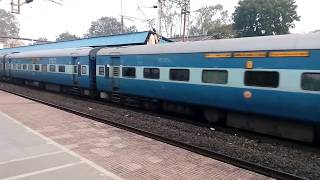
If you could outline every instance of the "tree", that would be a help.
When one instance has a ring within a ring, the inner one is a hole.
[[[295,27],[294,21],[300,21],[300,17],[297,14],[297,6],[295,0],[241,0],[235,10],[234,15],[233,13],[234,26],[239,36],[243,37],[256,36],[273,35],[288,34],[290,29],[291,28]]]
[[[39,37],[38,40],[38,42],[37,40],[34,44],[33,42],[34,45],[45,44],[49,42],[47,38],[43,37]]]
[[[72,40],[79,39],[79,37],[75,35],[68,32],[63,32],[65,33],[61,33],[56,39],[56,42],[63,41],[67,41]]]
[[[178,35],[177,31],[179,31],[179,26],[176,26],[181,23],[181,9],[183,5],[185,2],[185,0],[162,0],[162,10],[161,15],[162,13],[161,20],[162,24],[161,28],[163,28],[167,37],[173,37]],[[158,32],[161,34],[162,34],[162,32]]]
[[[174,26],[175,28],[177,21],[178,23],[179,14],[177,10],[177,8],[178,4],[175,2],[171,0],[169,0],[164,3],[163,4],[162,13],[161,11],[162,15],[161,21],[163,22],[162,26],[164,27],[165,33],[168,37],[172,37],[174,33]],[[158,33],[163,33],[161,32],[160,32]]]
[[[6,11],[2,9],[0,9],[0,36],[9,36],[18,37],[19,33],[19,24],[15,16]],[[6,43],[7,41],[7,39],[0,39],[0,41]]]
[[[96,21],[94,21],[92,22],[87,34],[85,34],[86,37],[90,37],[105,36],[118,34],[132,32],[136,32],[137,30],[135,26],[125,27],[122,31],[122,24],[116,18],[112,17],[102,17]]]
[[[227,11],[224,10],[222,5],[216,5],[214,6],[206,6],[196,10],[196,15],[194,20],[190,29],[190,35],[197,36],[213,36],[218,39],[225,38],[229,38],[234,37],[235,33],[233,30],[229,16]]]

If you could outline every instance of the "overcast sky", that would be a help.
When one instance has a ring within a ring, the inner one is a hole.
[[[17,16],[21,26],[20,36],[30,38],[46,37],[50,40],[54,40],[61,33],[68,31],[81,37],[89,29],[91,22],[103,16],[113,16],[119,18],[121,13],[121,0],[62,0],[63,6],[57,5],[46,0],[34,0],[33,3],[23,5],[21,9],[21,14]],[[296,23],[296,28],[291,31],[295,33],[306,33],[320,28],[320,23],[316,20],[320,15],[319,6],[320,8],[320,0],[296,0],[298,5],[298,13],[301,17],[301,21]],[[141,12],[137,10],[138,5],[139,5],[148,18],[158,18],[157,9],[146,8],[157,3],[157,0],[123,0],[123,11],[125,15],[142,19],[144,18]],[[222,4],[226,10],[228,10],[230,15],[234,12],[234,7],[238,4],[238,0],[191,0],[191,6],[192,10],[198,9],[202,6],[211,5]],[[148,27],[146,23],[137,20],[135,21],[127,20],[124,22],[128,25],[136,24],[139,31],[148,30]],[[10,10],[10,4],[11,0],[0,0],[0,7],[8,11]],[[60,2],[61,0],[55,0]]]

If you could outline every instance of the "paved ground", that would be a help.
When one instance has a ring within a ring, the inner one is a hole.
[[[100,180],[115,179],[122,179],[107,171],[84,158],[59,145],[18,122],[14,119],[1,112],[0,113],[0,146],[1,150],[0,157],[0,179],[12,180],[17,179],[23,179],[27,180],[36,179],[57,179],[61,180],[74,179],[81,180],[96,179]]]
[[[202,156],[194,153],[116,128],[62,111],[0,91],[0,147],[3,153],[0,154],[0,179],[95,179],[128,179],[132,180],[139,179],[241,179],[269,179],[269,178],[246,170],[211,159]]]

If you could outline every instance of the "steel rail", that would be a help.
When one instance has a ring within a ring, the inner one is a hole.
[[[219,153],[214,152],[197,147],[184,143],[180,142],[151,133],[137,128],[131,127],[121,123],[115,123],[88,113],[81,112],[77,110],[69,108],[63,107],[63,106],[41,100],[34,97],[28,96],[20,93],[14,92],[9,91],[0,87],[0,90],[4,91],[11,94],[15,95],[34,101],[62,110],[68,112],[90,119],[107,124],[111,126],[125,130],[140,135],[168,144],[199,154],[204,156],[236,166],[240,168],[255,172],[272,178],[287,180],[295,180],[308,179],[303,177],[292,174],[267,167],[252,163]]]

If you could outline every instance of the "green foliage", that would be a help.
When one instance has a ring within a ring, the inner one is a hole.
[[[124,28],[123,32],[121,22],[119,22],[116,18],[112,17],[102,17],[96,21],[94,21],[92,22],[87,34],[85,34],[86,37],[90,37],[105,36],[118,34],[125,33],[133,32],[137,32],[137,30],[135,26],[125,27]]]
[[[240,0],[238,6],[237,6],[233,15],[234,25],[234,29],[238,32],[238,36],[244,37],[255,36],[273,35],[288,34],[290,29],[295,27],[294,22],[300,20],[300,17],[298,16],[296,11],[297,7],[295,0]]]
[[[45,37],[39,37],[37,42],[33,43],[35,45],[44,44],[48,43],[48,39]]]
[[[232,28],[232,26],[230,22],[228,12],[224,10],[222,5],[217,5],[213,6],[209,6],[203,7],[197,10],[196,11],[196,15],[194,20],[190,29],[190,35],[193,36],[213,36],[218,39],[225,38],[229,38],[234,37],[235,33]]]
[[[61,33],[56,39],[56,42],[63,41],[67,41],[72,40],[79,39],[79,37],[75,35],[68,32],[63,32],[65,33]]]
[[[19,24],[15,16],[6,11],[2,9],[0,9],[0,36],[9,36],[18,37],[19,33]],[[2,42],[6,42],[6,39],[1,40],[0,38],[1,43]]]
[[[175,32],[174,32],[178,22],[179,22],[180,17],[180,13],[181,9],[179,12],[178,7],[180,6],[180,2],[177,2],[173,0],[169,0],[164,2],[163,4],[161,22],[162,20],[162,26],[165,32],[166,36],[170,37],[174,36]],[[161,31],[160,33],[162,33]]]

